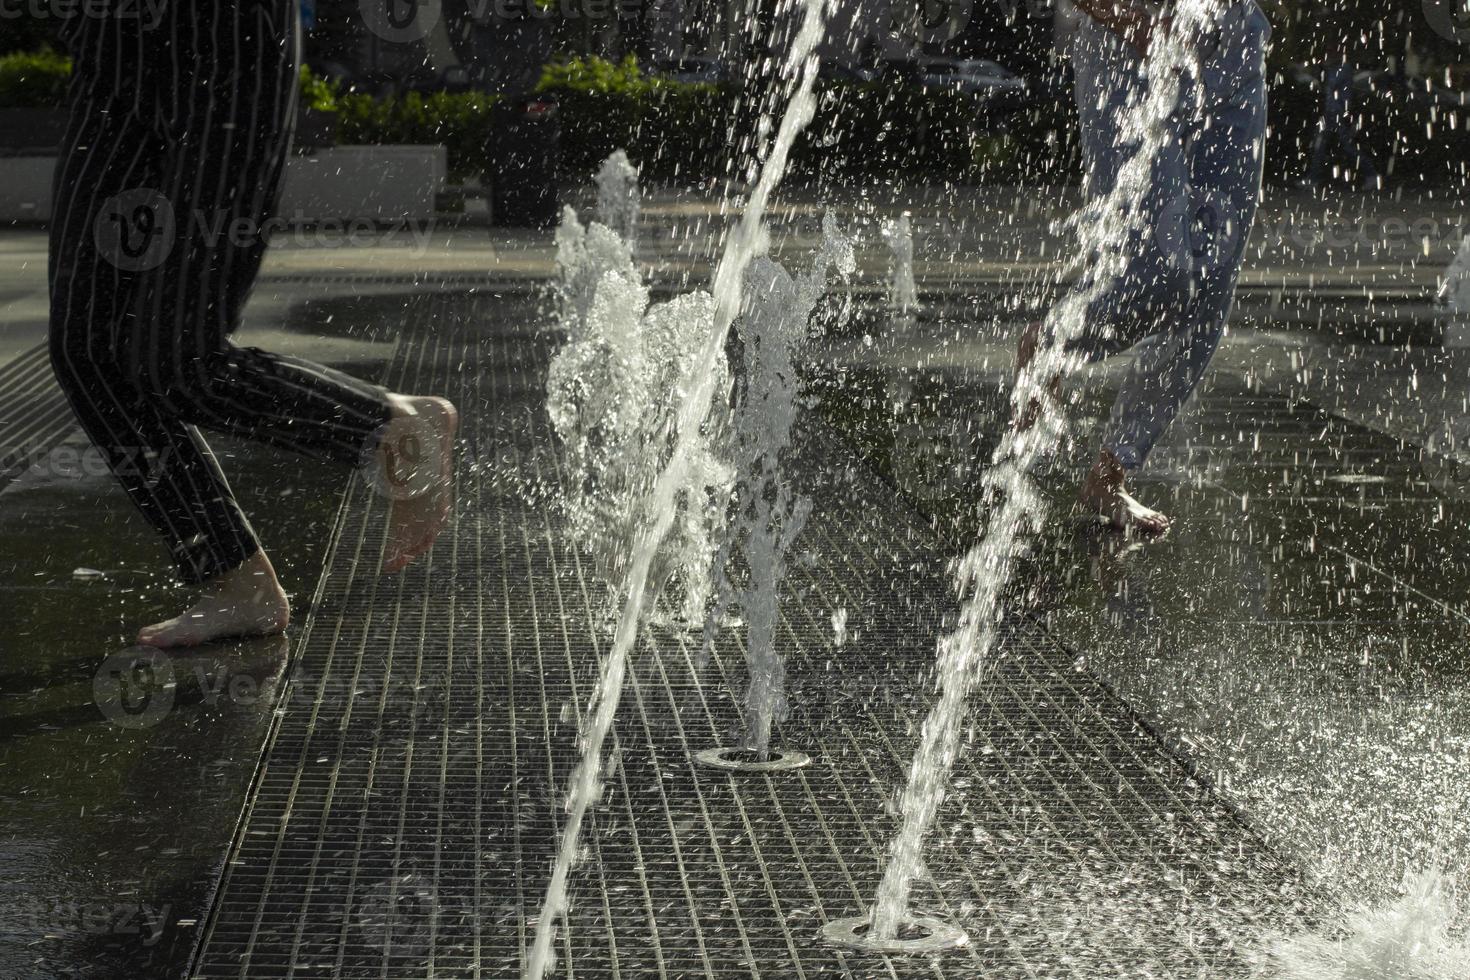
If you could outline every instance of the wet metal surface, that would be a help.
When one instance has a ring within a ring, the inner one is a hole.
[[[48,456],[75,427],[69,407],[52,377],[45,345],[27,350],[15,358],[0,365],[0,490],[34,468],[47,466]]]
[[[1024,616],[1007,629],[1001,662],[983,685],[913,911],[964,928],[972,943],[939,959],[856,955],[820,942],[825,923],[866,911],[894,825],[891,807],[930,696],[934,640],[952,609],[942,571],[952,548],[839,440],[819,425],[803,433],[804,482],[816,505],[787,579],[782,626],[794,712],[776,738],[813,756],[810,768],[771,774],[723,774],[695,762],[697,749],[737,741],[744,669],[737,630],[722,637],[708,666],[699,667],[699,638],[668,628],[647,628],[613,739],[606,792],[589,828],[560,959],[563,976],[791,976],[984,977],[1245,975],[1245,951],[1265,932],[1298,926],[1315,902],[1283,861],[1063,645]],[[445,389],[465,411],[457,522],[426,560],[395,579],[372,577],[384,503],[355,482],[343,509],[276,733],[241,828],[197,966],[198,977],[516,976],[556,849],[562,797],[609,618],[604,596],[551,504],[560,466],[542,407],[542,375],[555,342],[524,301],[418,296],[392,314],[408,324],[389,383],[407,390]],[[848,612],[845,636],[830,626],[839,609]]]
[[[177,613],[191,596],[171,582],[167,556],[65,414],[62,428],[9,442],[19,430],[9,424],[56,393],[43,355],[7,363],[0,376],[35,397],[5,402],[0,411],[0,445],[26,446],[24,464],[0,490],[0,620],[5,623],[0,660],[0,976],[8,980],[132,980],[183,977],[198,939],[281,688],[281,680],[294,636],[223,644],[169,655],[130,646],[136,627]],[[323,541],[346,473],[303,467],[295,457],[222,439],[215,444],[247,511],[252,515],[302,616],[320,568]]]
[[[1044,475],[1058,516],[1026,575],[1031,608],[1094,671],[1176,745],[1286,853],[1343,899],[1378,902],[1395,895],[1405,874],[1439,867],[1463,887],[1470,879],[1470,827],[1462,785],[1470,734],[1470,563],[1462,543],[1470,536],[1466,465],[1414,440],[1424,408],[1400,397],[1398,418],[1381,414],[1374,429],[1359,423],[1364,407],[1297,374],[1269,368],[1292,348],[1248,334],[1231,338],[1201,392],[1154,455],[1136,491],[1177,521],[1166,539],[1129,543],[1064,515],[1094,446],[1093,430],[1110,403],[1116,364],[1074,408],[1076,442]],[[866,457],[958,547],[980,526],[972,490],[1003,418],[1009,348],[999,342],[968,351],[969,364],[934,369],[850,368],[842,398],[828,397],[828,414],[864,448]],[[1382,406],[1387,385],[1411,387],[1409,374],[1391,374],[1361,399]],[[1368,387],[1372,352],[1361,351],[1356,376]]]

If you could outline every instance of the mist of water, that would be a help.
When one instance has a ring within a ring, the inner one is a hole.
[[[787,553],[809,516],[811,501],[793,490],[794,480],[784,466],[798,409],[797,356],[808,335],[810,317],[827,288],[829,268],[847,276],[856,268],[852,242],[838,231],[833,214],[824,217],[822,242],[810,272],[794,279],[782,265],[762,256],[753,261],[745,279],[746,303],[736,329],[741,341],[743,390],[739,392],[731,421],[728,455],[736,472],[732,526],[714,561],[718,597],[706,620],[705,643],[706,654],[731,605],[739,609],[747,626],[745,649],[749,675],[742,746],[764,759],[769,755],[772,724],[786,717],[785,669],[776,641],[779,613],[778,590],[785,573]],[[737,588],[732,578],[731,561],[737,552],[745,558],[745,582]]]
[[[595,177],[597,192],[597,221],[617,233],[633,253],[637,254],[641,203],[637,168],[632,164],[624,150],[618,149],[605,160]]]
[[[885,222],[881,230],[883,238],[890,250],[891,260],[888,299],[890,309],[899,313],[910,313],[918,310],[919,305],[914,270],[914,243],[911,216],[905,211],[896,220]]]
[[[799,0],[803,18],[784,66],[783,76],[798,79],[740,220],[730,234],[713,277],[713,315],[709,331],[695,350],[689,388],[676,392],[678,404],[672,450],[641,511],[624,578],[622,610],[610,649],[592,695],[590,712],[583,730],[581,759],[572,777],[561,843],[536,928],[536,933],[524,977],[541,980],[554,965],[553,941],[568,907],[568,878],[578,855],[581,829],[586,813],[601,791],[602,750],[621,697],[629,652],[636,641],[657,553],[676,520],[678,496],[688,484],[701,438],[701,424],[717,395],[723,394],[720,367],[729,330],[740,310],[745,274],[753,260],[767,249],[768,237],[763,218],[772,194],[786,172],[790,149],[815,115],[816,48],[823,37],[827,0]]]
[[[1409,876],[1399,899],[1380,907],[1362,907],[1351,914],[1343,927],[1327,933],[1294,937],[1280,941],[1262,959],[1263,973],[1285,980],[1442,980],[1470,977],[1470,944],[1454,935],[1466,927],[1439,874],[1431,871]]]
[[[1456,253],[1441,279],[1437,297],[1441,307],[1453,314],[1453,319],[1445,330],[1444,345],[1457,347],[1470,346],[1470,235],[1466,235],[1461,241]]]
[[[547,379],[547,411],[561,443],[567,475],[560,498],[571,535],[590,558],[594,572],[617,600],[637,531],[640,511],[657,474],[674,452],[681,425],[671,393],[691,390],[701,367],[694,356],[713,323],[714,303],[709,293],[694,292],[661,304],[649,304],[649,290],[635,264],[627,240],[600,221],[585,227],[568,208],[557,233],[559,269],[559,325],[568,339],[552,360]],[[677,596],[672,615],[683,624],[700,624],[712,590],[708,560],[724,521],[731,475],[704,440],[692,442],[683,482],[674,495],[674,527],[649,573],[651,606],[666,590]],[[720,413],[708,411],[692,423],[702,431],[718,426]],[[716,387],[729,384],[727,365],[722,361],[710,367]]]
[[[1173,30],[1157,34],[1146,61],[1148,85],[1123,109],[1119,140],[1139,147],[1121,169],[1112,191],[1089,202],[1066,222],[1075,243],[1071,272],[1077,273],[1077,284],[1046,314],[1041,351],[1018,377],[1010,402],[1013,418],[1021,418],[1033,404],[1041,406],[1036,422],[1028,428],[1009,427],[980,483],[988,519],[978,542],[954,567],[954,584],[962,603],[955,629],[938,641],[938,699],[926,720],[899,805],[902,819],[871,913],[871,934],[879,940],[896,937],[906,915],[913,882],[922,869],[923,844],[944,799],[958,748],[965,706],[974,687],[990,668],[1001,616],[1001,597],[1046,512],[1045,502],[1028,474],[1036,462],[1058,444],[1066,423],[1046,393],[1051,379],[1077,367],[1077,358],[1065,352],[1068,341],[1082,334],[1087,306],[1106,292],[1127,268],[1130,244],[1144,224],[1140,208],[1159,152],[1170,135],[1166,122],[1179,106],[1182,80],[1198,76],[1199,66],[1192,46],[1179,39],[1196,36],[1212,22],[1215,6],[1208,0],[1181,0],[1175,5]]]

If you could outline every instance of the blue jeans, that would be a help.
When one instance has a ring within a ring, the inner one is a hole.
[[[1353,117],[1354,71],[1350,65],[1341,64],[1329,67],[1325,73],[1323,115],[1313,148],[1308,178],[1313,183],[1320,184],[1324,182],[1330,155],[1335,148],[1359,180],[1371,183],[1377,180],[1377,172],[1371,157],[1357,143],[1355,121]]]
[[[1199,382],[1223,335],[1260,193],[1267,117],[1265,54],[1271,27],[1253,0],[1240,0],[1227,8],[1215,32],[1198,42],[1202,71],[1185,85],[1141,204],[1145,218],[1127,250],[1131,258],[1124,274],[1088,308],[1086,328],[1071,348],[1093,361],[1136,347],[1139,354],[1128,372],[1104,430],[1103,445],[1128,469],[1138,468]],[[1140,55],[1109,30],[1085,17],[1071,44],[1088,196],[1096,198],[1111,193],[1121,167],[1139,147],[1119,140],[1119,116],[1131,96],[1147,87],[1146,73]]]

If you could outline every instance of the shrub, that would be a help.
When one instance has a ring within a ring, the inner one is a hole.
[[[360,94],[337,95],[335,110],[339,116],[338,141],[345,144],[442,144],[446,146],[449,172],[454,179],[461,180],[482,172],[491,142],[491,109],[497,98],[480,93],[461,93],[436,92],[427,94],[411,93],[384,101]]]
[[[300,93],[303,106],[311,111],[330,112],[339,112],[340,88],[337,83],[313,73],[309,67],[303,65],[300,70]]]
[[[538,87],[538,91],[581,92],[638,96],[662,85],[673,84],[652,79],[642,73],[634,56],[630,55],[620,61],[614,62],[595,56],[575,58],[549,64],[545,67]]]
[[[723,156],[728,156],[732,93],[718,86],[673,82],[644,75],[631,55],[618,63],[595,57],[574,59],[546,66],[537,92],[554,97],[558,104],[564,134],[562,172],[569,180],[585,180],[612,151],[624,147],[640,165],[646,180],[659,181],[691,180],[721,172]]]
[[[978,99],[958,93],[936,93],[913,87],[836,81],[820,85],[818,114],[812,125],[792,149],[791,173],[831,182],[885,180],[893,182],[996,182],[1035,178],[1037,167],[1027,156],[1056,161],[1054,180],[1076,172],[1074,142],[1067,134],[1068,112],[1043,106],[1015,116],[1005,125],[981,117]],[[671,82],[643,75],[632,58],[616,63],[588,57],[547,68],[540,90],[557,96],[565,132],[576,137],[564,140],[562,168],[567,179],[583,181],[610,152],[626,147],[650,182],[682,182],[739,174],[750,161],[734,159],[735,148],[756,122],[736,87]]]
[[[818,116],[792,152],[792,175],[834,183],[1059,183],[1078,175],[1077,124],[1069,93],[1037,97],[1033,104],[1002,119],[984,118],[976,99],[956,93],[926,91],[910,85],[829,81],[820,84]],[[738,87],[679,83],[645,75],[631,56],[619,62],[589,56],[547,65],[537,90],[559,102],[563,132],[562,178],[583,183],[614,149],[626,148],[648,181],[684,183],[739,174],[749,161],[736,159],[736,149],[755,123]],[[336,114],[338,139],[346,144],[443,143],[453,178],[464,179],[483,173],[494,145],[492,109],[498,98],[481,93],[412,93],[389,99],[343,93],[338,86],[303,69],[300,87],[305,108]],[[1362,142],[1395,186],[1451,186],[1465,182],[1470,151],[1470,114],[1457,106],[1437,106],[1423,87],[1384,77],[1360,99]],[[1275,183],[1303,174],[1320,114],[1320,93],[1289,72],[1273,73],[1266,176]],[[0,107],[43,108],[62,104],[72,62],[51,48],[0,56]]]
[[[0,57],[0,108],[53,108],[63,104],[71,73],[71,60],[48,47],[37,51],[14,53]]]

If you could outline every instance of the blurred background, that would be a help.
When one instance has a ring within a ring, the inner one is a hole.
[[[620,146],[641,164],[644,181],[691,184],[740,174],[746,162],[727,152],[752,107],[765,52],[783,40],[772,0],[751,5],[743,0],[457,0],[418,5],[417,23],[395,36],[365,20],[359,0],[311,0],[306,4],[304,141],[352,144],[444,144],[451,178],[474,181],[492,164],[484,150],[496,127],[496,101],[533,95],[556,101],[562,129],[578,133],[556,158],[539,161],[579,180]],[[798,149],[797,171],[829,182],[990,183],[1068,181],[1079,173],[1066,64],[1054,51],[1051,0],[927,0],[911,11],[882,0],[841,0],[824,51],[824,107],[814,132]],[[1262,0],[1275,29],[1271,54],[1273,123],[1267,180],[1280,183],[1305,179],[1321,116],[1323,59],[1340,51],[1354,66],[1359,143],[1377,163],[1384,188],[1449,186],[1463,179],[1470,143],[1461,120],[1470,20],[1454,0],[1389,0],[1381,3]],[[54,37],[56,18],[9,20],[0,42],[0,109],[49,109],[59,104],[68,68]],[[25,135],[39,143],[41,136],[32,118]],[[0,118],[0,154],[8,139]]]

